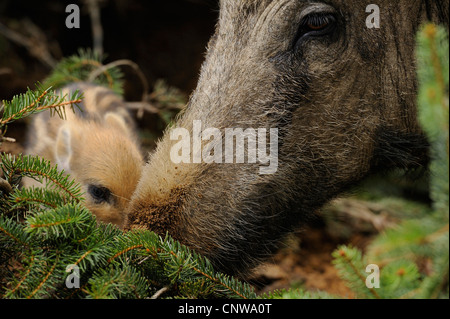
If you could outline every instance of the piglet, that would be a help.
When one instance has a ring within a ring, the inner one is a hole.
[[[69,94],[77,90],[83,94],[83,101],[75,111],[66,110],[65,120],[55,116],[51,116],[49,112],[43,112],[33,117],[28,133],[26,153],[30,155],[38,155],[50,161],[68,174],[80,184],[84,193],[85,204],[100,221],[114,224],[122,228],[125,221],[125,211],[141,175],[143,160],[133,120],[126,110],[123,99],[108,88],[86,83],[76,83],[62,89],[62,94]],[[24,187],[37,186],[44,186],[31,179],[24,179]]]

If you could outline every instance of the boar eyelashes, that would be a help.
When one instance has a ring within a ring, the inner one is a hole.
[[[329,13],[313,13],[304,17],[301,22],[294,41],[294,50],[298,49],[301,44],[308,38],[315,37],[320,37],[331,34],[335,30],[336,26],[336,19],[334,15]]]
[[[111,198],[111,192],[108,188],[94,185],[89,185],[88,188],[88,192],[89,194],[93,199],[96,204],[99,204],[109,202]]]

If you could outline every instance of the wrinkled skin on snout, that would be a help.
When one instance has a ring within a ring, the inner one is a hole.
[[[426,163],[427,144],[416,121],[415,35],[421,24],[429,20],[448,24],[448,1],[377,1],[380,8],[380,28],[366,28],[366,8],[372,1],[353,1],[333,0],[325,1],[281,0],[241,1],[222,0],[216,33],[210,42],[198,85],[187,107],[175,125],[192,132],[194,120],[201,121],[204,128],[279,128],[279,163],[277,173],[266,175],[259,174],[260,164],[175,164],[170,159],[170,151],[174,144],[167,131],[146,167],[128,212],[127,229],[148,228],[164,236],[166,232],[209,258],[216,267],[231,274],[243,273],[274,252],[285,235],[296,229],[327,201],[356,184],[370,173],[385,168],[398,167],[409,168]]]

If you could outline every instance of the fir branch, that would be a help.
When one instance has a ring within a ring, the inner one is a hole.
[[[117,258],[126,258],[128,254],[135,250],[141,250],[146,253],[150,253],[150,251],[154,251],[159,249],[158,244],[159,239],[157,235],[153,233],[142,232],[138,231],[129,231],[131,232],[124,233],[114,238],[113,245],[109,253],[108,263],[114,262]]]
[[[60,206],[63,206],[69,203],[74,204],[78,202],[70,198],[68,198],[59,192],[57,191],[51,190],[44,188],[39,188],[33,187],[29,189],[28,188],[16,189],[10,196],[10,201],[14,203],[11,209],[17,209],[23,207],[32,207],[35,209],[52,208],[54,209]]]
[[[448,299],[449,272],[449,254],[448,249],[443,255],[438,257],[433,266],[434,270],[432,275],[426,278],[423,282],[420,292],[421,292],[420,297],[426,299],[435,299],[440,298],[443,293],[444,295],[443,298]]]
[[[411,294],[419,287],[421,275],[419,272],[418,266],[413,261],[402,259],[390,263],[382,268],[380,275],[380,287],[379,291],[382,292],[383,298],[404,298],[404,296]]]
[[[257,297],[249,286],[223,274],[215,272],[210,262],[205,258],[192,251],[178,242],[173,240],[170,236],[166,235],[166,237],[160,244],[160,248],[163,252],[172,256],[174,263],[171,264],[173,268],[182,267],[183,271],[188,271],[192,270],[196,273],[204,277],[217,286],[224,288],[221,292],[219,289],[214,290],[214,294],[225,295],[230,297],[234,296],[245,299]],[[171,274],[174,277],[178,277],[180,269],[174,269],[177,271]],[[188,272],[186,277],[190,277]]]
[[[27,252],[21,262],[23,267],[19,267],[19,276],[15,276],[12,281],[13,289],[6,292],[5,296],[8,298],[29,298],[34,297],[37,293],[40,297],[43,294],[51,295],[51,284],[55,278],[49,278],[56,270],[56,264],[51,253],[49,254],[47,250],[36,248]],[[54,268],[50,273],[49,271],[49,264],[53,264]]]
[[[449,43],[448,34],[445,28],[429,24],[422,29],[418,36],[418,45],[417,50],[418,62],[419,96],[418,101],[419,119],[423,129],[432,143],[431,152],[431,156],[433,160],[430,166],[431,178],[431,193],[430,195],[433,200],[435,209],[440,210],[448,216],[449,206],[449,98]]]
[[[52,238],[62,238],[74,240],[78,239],[82,235],[91,230],[95,227],[95,219],[90,211],[79,205],[68,205],[43,212],[30,214],[27,218],[25,231],[35,235],[40,235],[47,239]]]
[[[154,233],[146,231],[130,231],[123,235],[116,238],[115,249],[111,250],[108,262],[118,262],[133,259],[133,255],[150,257],[163,267],[165,276],[170,280],[172,284],[181,283],[185,281],[198,281],[198,275],[206,279],[209,285],[215,287],[211,290],[214,295],[237,297],[245,299],[255,297],[255,295],[251,287],[225,275],[215,272],[211,264],[208,260],[192,251],[188,248],[175,241],[167,235],[165,239],[161,238]]]
[[[24,231],[23,225],[16,222],[9,218],[3,217],[5,216],[0,216],[0,234],[12,240],[18,244],[18,245],[28,247],[29,245],[29,237]],[[1,244],[3,240],[0,240]]]
[[[130,247],[127,247],[123,249],[118,252],[113,256],[108,259],[109,264],[110,263],[115,259],[133,250],[142,248],[145,246],[141,244],[137,245],[134,245]]]
[[[30,299],[34,297],[36,294],[36,293],[40,291],[47,282],[52,274],[53,274],[58,264],[59,259],[59,255],[57,255],[55,260],[51,268],[50,269],[45,275],[37,286],[26,298],[26,299]]]
[[[46,201],[38,198],[20,197],[16,197],[15,202],[19,204],[34,202],[40,204],[42,204],[48,207],[53,208],[57,208],[57,205],[52,203],[51,201]],[[18,207],[17,205],[16,207]]]
[[[26,93],[17,95],[10,101],[3,101],[3,113],[0,122],[0,126],[3,126],[16,120],[24,118],[32,114],[38,113],[48,109],[56,111],[62,117],[62,109],[69,104],[73,110],[73,106],[81,102],[81,96],[78,92],[74,92],[71,96],[64,95],[64,96],[56,94],[51,88],[44,89],[39,83],[34,91],[28,88]]]
[[[27,156],[21,155],[15,156],[8,154],[3,154],[1,157],[0,167],[9,183],[17,184],[22,177],[27,177],[32,178],[43,184],[44,180],[45,180],[58,189],[64,192],[69,196],[71,201],[80,202],[84,199],[81,196],[81,187],[73,180],[69,180],[69,177],[65,175],[64,171],[58,171],[58,167],[53,167],[50,162],[37,156]]]
[[[245,294],[240,292],[242,287],[237,288],[236,283],[231,280],[225,275],[220,274],[212,275],[208,274],[207,271],[203,271],[193,265],[189,266],[190,260],[186,256],[182,254],[180,260],[182,260],[181,265],[177,266],[179,267],[176,274],[172,274],[171,278],[172,277],[178,277],[179,272],[185,267],[189,267],[199,274],[216,284],[223,287],[226,290],[231,292],[239,297],[243,299],[248,299]],[[175,253],[174,251],[169,251],[170,254],[177,259],[180,258],[180,255]]]
[[[32,269],[33,269],[35,262],[35,257],[33,254],[31,257],[31,260],[25,272],[22,276],[22,277],[12,290],[7,293],[6,295],[7,297],[13,295],[17,290],[21,288],[22,285],[30,274]]]
[[[407,220],[403,222],[394,229],[387,230],[374,239],[367,251],[368,256],[379,264],[386,264],[387,261],[400,259],[413,260],[423,257],[431,257],[434,251],[432,248],[433,242],[441,239],[445,234],[445,229],[440,222],[431,217],[420,219]]]
[[[59,110],[64,107],[69,105],[71,106],[76,105],[82,102],[82,98],[81,97],[77,99],[76,100],[73,96],[68,100],[70,101],[61,102],[40,106],[35,109],[36,113],[45,110],[50,110],[50,111],[54,110],[58,113],[60,117],[64,119],[65,118],[64,113],[60,112]],[[62,99],[66,99],[65,95]]]
[[[82,262],[88,258],[88,256],[94,252],[93,250],[89,250],[83,254],[79,259],[77,259],[73,265],[76,266],[77,266]]]
[[[361,254],[356,248],[341,246],[333,254],[334,259],[333,263],[338,270],[340,275],[351,287],[356,293],[361,294],[368,297],[373,297],[377,299],[381,298],[380,296],[374,288],[368,288],[366,285],[366,278],[362,275],[363,267],[362,268],[363,263]],[[371,293],[367,295],[367,289]]]
[[[116,265],[111,265],[107,268],[99,271],[89,280],[89,288],[85,288],[88,298],[98,299],[121,298],[142,298],[148,296],[148,287],[147,282],[143,276],[133,267],[127,267],[126,269],[122,269]]]
[[[91,245],[82,247],[86,250],[77,251],[74,254],[69,264],[80,267],[80,271],[88,272],[91,269],[100,268],[108,264],[105,256],[107,252],[107,249],[105,249],[104,244],[96,242]],[[74,259],[76,259],[75,261],[71,261]]]
[[[4,125],[12,121],[12,120],[22,118],[25,113],[30,112],[35,106],[39,104],[40,100],[44,98],[44,96],[48,94],[47,90],[43,91],[32,103],[28,105],[22,101],[26,101],[26,95],[24,96],[19,95],[13,98],[11,104],[7,104],[6,100],[3,102],[5,110],[3,114],[3,118],[0,122],[0,125]],[[34,93],[29,88],[27,94],[33,95]],[[10,117],[4,117],[8,115]],[[25,106],[22,105],[25,104]]]

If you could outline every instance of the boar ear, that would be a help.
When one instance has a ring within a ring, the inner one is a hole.
[[[56,161],[58,168],[63,169],[67,172],[70,172],[70,161],[72,157],[72,153],[71,132],[68,126],[62,126],[59,130],[56,142],[56,146],[55,153]]]
[[[132,136],[132,132],[128,126],[126,122],[121,116],[117,114],[112,112],[107,112],[109,113],[106,113],[104,118],[105,122],[108,127],[116,129],[125,134],[129,136]]]

